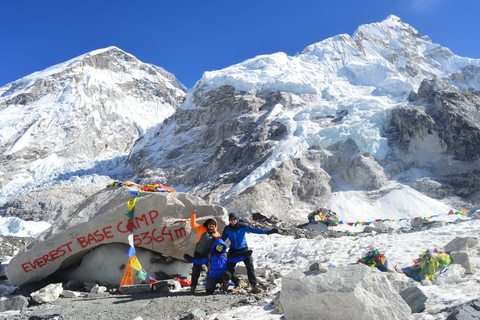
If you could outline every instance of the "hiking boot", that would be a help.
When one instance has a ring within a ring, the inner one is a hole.
[[[225,283],[224,281],[221,287],[221,291],[224,293],[226,293],[229,286],[229,281],[225,281]]]
[[[194,293],[196,288],[196,286],[195,285],[191,285],[190,288],[190,292]]]
[[[235,285],[237,286],[233,286],[235,287],[231,289],[232,292],[236,292],[240,290],[241,289],[243,288],[239,285]]]
[[[251,291],[254,293],[258,293],[262,292],[262,290],[257,284],[253,284]]]

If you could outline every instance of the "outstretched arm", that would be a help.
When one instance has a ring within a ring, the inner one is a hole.
[[[239,225],[240,223],[240,227],[245,229],[246,232],[262,234],[266,234],[268,231],[269,230],[259,229],[255,228],[247,224],[238,222]]]
[[[195,230],[197,231],[200,226],[201,228],[201,225],[197,224],[196,221],[196,215],[198,211],[197,210],[193,210],[192,215],[191,213],[190,223],[191,227]]]

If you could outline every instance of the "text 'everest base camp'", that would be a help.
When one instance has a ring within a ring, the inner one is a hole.
[[[121,319],[215,319],[240,318],[273,319],[383,319],[448,320],[480,318],[480,288],[478,235],[480,223],[480,60],[459,57],[393,15],[381,22],[360,26],[352,36],[342,34],[311,45],[292,57],[282,53],[258,56],[224,69],[206,72],[190,91],[164,69],[145,63],[115,47],[97,50],[25,77],[0,88],[0,201],[2,253],[0,316],[13,319],[45,318],[74,319],[97,319],[100,314]],[[197,250],[199,240],[209,243],[204,257]],[[220,273],[213,286],[205,289],[214,270]],[[201,270],[200,280],[192,283],[193,273]],[[206,294],[212,288],[215,300]]]

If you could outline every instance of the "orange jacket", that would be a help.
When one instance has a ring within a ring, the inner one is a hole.
[[[212,218],[216,223],[215,230],[212,234],[209,234],[206,226],[197,224],[196,221],[196,214],[192,213],[191,215],[190,224],[192,228],[197,232],[197,235],[195,251],[203,255],[208,254],[209,251],[215,240],[221,238],[220,234],[217,230],[218,225],[216,220]]]

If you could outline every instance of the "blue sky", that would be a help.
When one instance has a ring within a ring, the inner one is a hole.
[[[342,33],[352,35],[359,25],[383,21],[387,16],[394,14],[436,43],[449,48],[458,56],[480,59],[480,0],[338,0],[334,1],[314,0],[238,0],[170,0],[134,1],[114,0],[50,1],[2,0],[0,4],[0,87],[25,76],[91,51],[110,46],[115,46],[135,56],[141,61],[159,66],[172,73],[188,88],[192,88],[205,71],[218,70],[259,55],[284,52],[292,56],[309,45]]]

